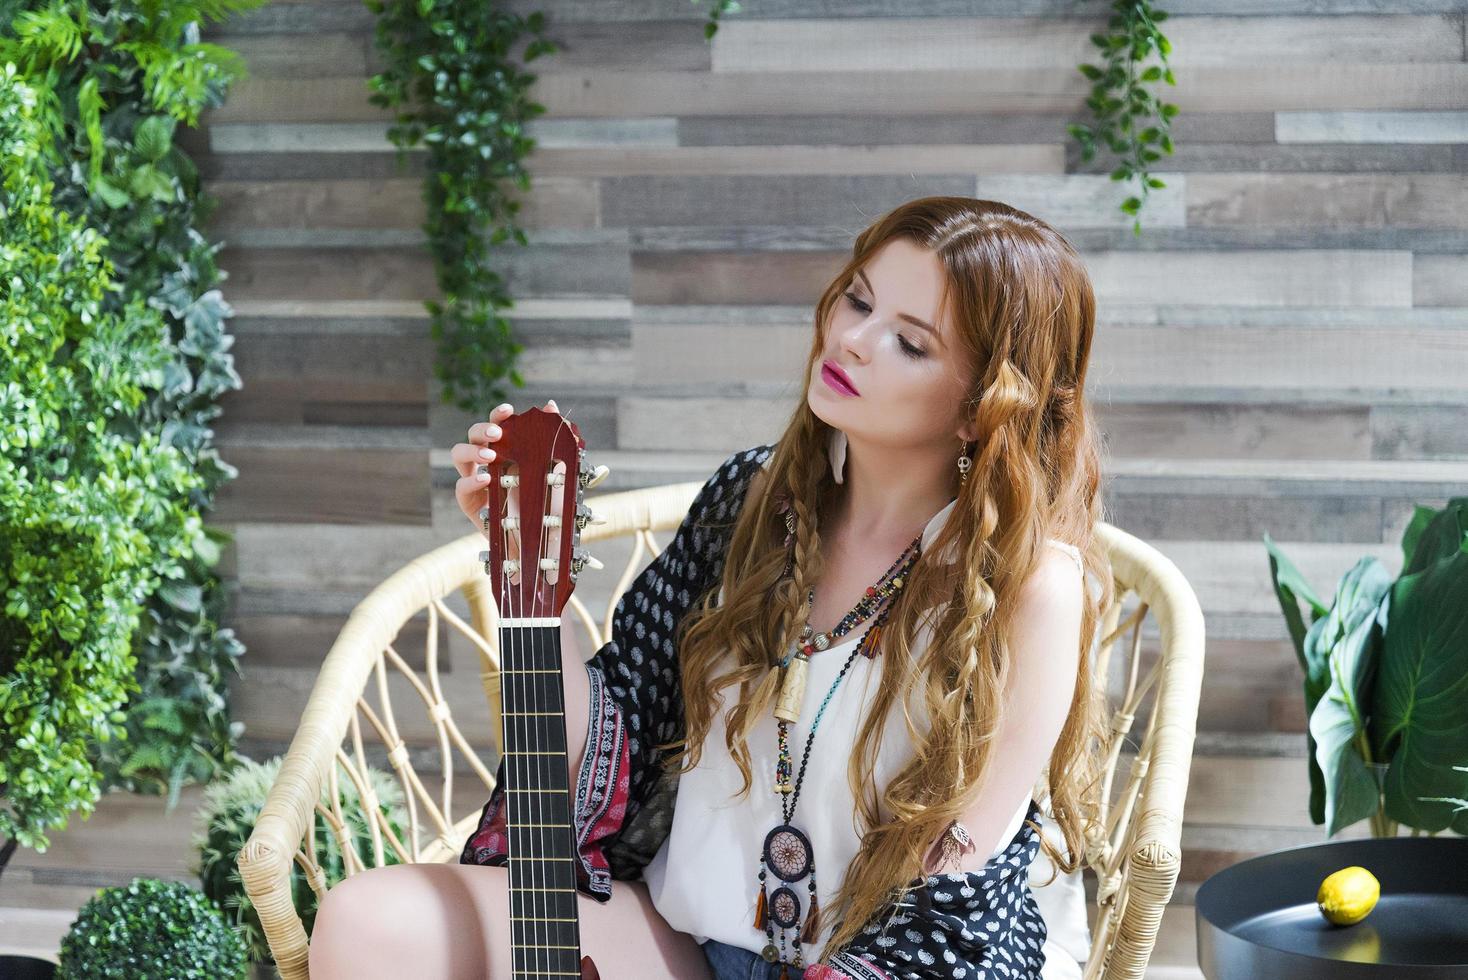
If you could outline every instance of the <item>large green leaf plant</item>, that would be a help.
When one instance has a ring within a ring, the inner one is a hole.
[[[1394,578],[1374,556],[1363,557],[1340,579],[1328,608],[1266,532],[1264,537],[1274,588],[1304,674],[1311,821],[1326,825],[1328,837],[1365,818],[1376,836],[1395,836],[1401,826],[1434,833],[1447,829],[1468,833],[1468,592],[1468,497],[1454,497],[1440,511],[1418,505],[1402,539],[1403,572]]]

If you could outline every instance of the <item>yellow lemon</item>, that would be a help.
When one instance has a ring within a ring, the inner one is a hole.
[[[1320,911],[1327,920],[1336,925],[1351,925],[1361,921],[1373,910],[1380,896],[1380,884],[1374,875],[1362,866],[1350,866],[1335,872],[1324,879],[1317,892],[1317,904]]]

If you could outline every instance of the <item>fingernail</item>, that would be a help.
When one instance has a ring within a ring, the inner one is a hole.
[[[478,454],[480,458],[487,459],[493,459],[495,454],[492,450],[485,448],[479,450]]]
[[[492,424],[487,427],[487,431],[490,435],[497,436],[502,435],[502,429],[497,425]]]
[[[480,472],[476,474],[476,480],[481,483],[489,481],[490,475],[488,472]]]

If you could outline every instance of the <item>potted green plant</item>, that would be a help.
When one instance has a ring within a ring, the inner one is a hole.
[[[205,895],[217,902],[245,942],[248,957],[259,973],[272,977],[274,961],[256,911],[245,890],[237,867],[237,857],[253,830],[282,762],[278,756],[261,764],[244,757],[225,779],[213,781],[205,789],[197,815],[193,844],[198,854],[197,870]],[[357,785],[338,764],[338,798],[345,826],[346,843],[363,866],[376,866],[373,839]],[[380,814],[398,840],[406,843],[406,816],[400,784],[394,776],[370,766],[368,783]],[[321,865],[328,889],[347,875],[342,841],[322,818],[316,823],[315,860]],[[291,866],[292,903],[300,912],[308,935],[312,932],[318,901],[298,863]],[[383,865],[400,863],[396,851],[383,839]],[[321,806],[331,809],[330,794],[323,788]]]
[[[83,906],[61,944],[57,980],[243,980],[248,975],[244,940],[225,920],[217,904],[184,883],[139,877],[128,885],[102,889]]]
[[[1339,581],[1332,604],[1326,607],[1266,532],[1272,581],[1304,674],[1311,820],[1327,826],[1327,837],[1362,819],[1369,819],[1374,837],[1396,836],[1400,825],[1431,833],[1447,829],[1468,833],[1468,692],[1462,688],[1468,675],[1468,497],[1454,497],[1441,511],[1418,505],[1402,538],[1403,572],[1395,577],[1373,556],[1362,557]],[[1303,600],[1310,620],[1308,626],[1299,606]]]

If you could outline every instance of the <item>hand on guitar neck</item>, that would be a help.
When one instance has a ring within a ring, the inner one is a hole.
[[[484,501],[487,479],[478,479],[478,467],[495,459],[494,443],[501,441],[503,433],[499,424],[516,413],[511,404],[505,402],[492,410],[487,421],[473,423],[467,431],[468,442],[456,444],[450,453],[460,477],[456,485],[456,497],[459,507],[474,527],[484,533],[479,513]],[[560,631],[570,769],[572,784],[582,764],[589,725],[587,714],[589,687],[583,664],[585,660],[575,636],[577,630],[572,617],[564,617]],[[510,516],[519,517],[519,496],[517,488],[510,488],[507,495]],[[508,535],[507,556],[519,559],[519,533],[512,532]],[[564,498],[565,486],[554,490],[554,509],[559,509]],[[550,398],[545,405],[546,410],[560,413],[555,400]],[[559,528],[551,531],[552,548],[559,546]]]
[[[488,421],[475,423],[468,429],[468,442],[456,444],[450,454],[460,477],[456,485],[456,498],[461,510],[476,528],[483,530],[479,512],[484,503],[488,474],[476,473],[479,466],[491,462],[496,458],[495,443],[500,441],[503,434],[500,423],[514,414],[512,405],[504,403],[491,410]],[[507,496],[510,516],[519,518],[519,490],[513,487],[508,489]],[[519,559],[519,532],[509,532],[506,557]],[[559,509],[564,498],[565,486],[556,488],[553,497],[553,509]],[[551,531],[552,551],[559,542],[559,528]],[[559,413],[557,403],[552,399],[547,401],[545,410]]]

